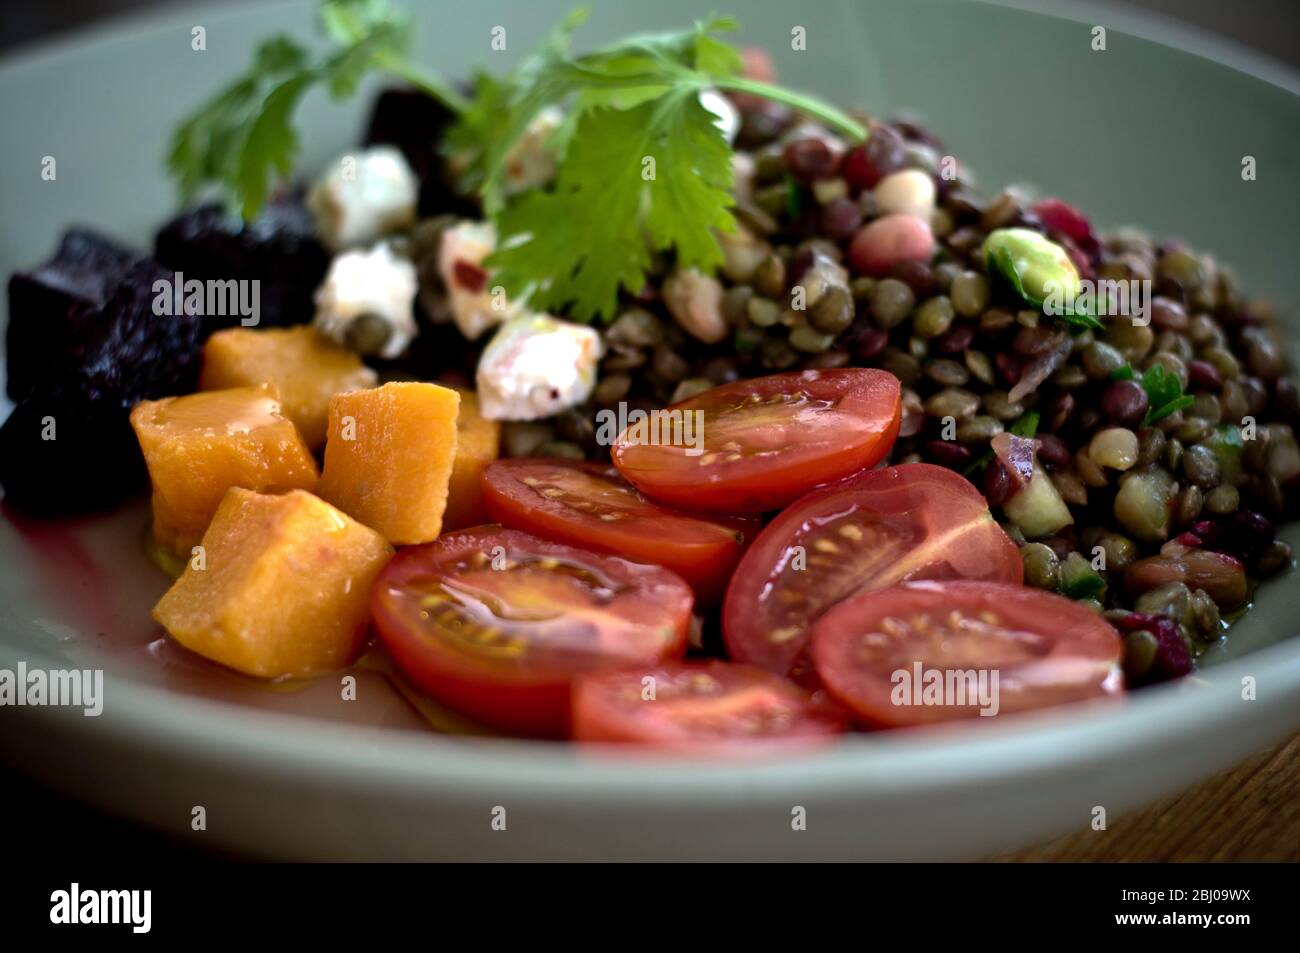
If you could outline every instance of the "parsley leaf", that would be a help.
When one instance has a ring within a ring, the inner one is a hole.
[[[711,229],[732,229],[730,150],[711,113],[699,103],[694,89],[678,89],[629,109],[591,108],[583,114],[552,191],[528,191],[497,216],[499,248],[486,262],[503,286],[515,294],[530,291],[533,307],[566,310],[580,321],[615,313],[620,288],[636,294],[642,287],[654,252],[675,249],[679,266],[713,269],[723,257]]]

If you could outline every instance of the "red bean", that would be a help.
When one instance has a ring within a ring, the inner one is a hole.
[[[878,182],[887,175],[904,167],[907,160],[906,146],[896,132],[887,126],[873,125],[867,142],[848,151],[845,156],[842,171],[851,188],[858,190],[872,190]]]
[[[1169,298],[1158,296],[1153,299],[1151,307],[1151,321],[1157,327],[1164,330],[1183,331],[1187,329],[1189,321],[1185,308],[1181,303]]]
[[[792,141],[785,147],[782,157],[787,168],[798,178],[805,182],[828,177],[835,171],[836,159],[826,142],[819,138],[810,137]]]
[[[938,284],[933,270],[927,261],[910,259],[898,263],[890,271],[890,276],[902,281],[909,286],[918,300],[923,300],[930,297],[938,291]]]
[[[929,459],[942,466],[955,467],[963,465],[969,461],[972,455],[971,451],[967,446],[951,441],[933,440],[926,443],[926,455]]]
[[[1050,433],[1043,433],[1035,436],[1039,443],[1037,454],[1038,459],[1050,470],[1060,470],[1068,468],[1073,458],[1071,451],[1061,439]]]
[[[1135,381],[1122,380],[1110,383],[1102,393],[1100,401],[1101,410],[1108,418],[1124,426],[1134,426],[1144,418],[1149,406],[1149,398],[1142,386]]]
[[[1013,481],[1005,467],[1001,462],[995,459],[986,467],[983,483],[983,493],[991,506],[1000,506],[1010,494],[1013,486]]]
[[[975,335],[975,328],[973,324],[957,323],[949,331],[933,340],[932,344],[937,351],[948,354],[960,352],[969,347]]]
[[[1194,391],[1206,391],[1217,394],[1222,387],[1222,375],[1216,366],[1206,361],[1198,359],[1193,359],[1187,363],[1190,389]]]
[[[854,347],[854,351],[857,357],[862,360],[869,360],[877,356],[887,345],[889,337],[888,332],[868,323],[858,335]]]
[[[1012,354],[1000,352],[994,355],[994,362],[1008,384],[1013,386],[1019,382],[1022,366],[1020,360]]]
[[[861,206],[850,198],[840,198],[830,202],[820,210],[820,229],[825,236],[834,241],[845,241],[852,237],[861,226],[863,217]]]

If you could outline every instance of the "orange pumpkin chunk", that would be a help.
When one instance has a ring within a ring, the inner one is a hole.
[[[501,423],[481,417],[477,396],[469,390],[458,390],[461,399],[457,427],[457,446],[450,480],[448,501],[442,523],[443,532],[491,522],[482,504],[481,477],[483,470],[499,456]]]
[[[247,674],[263,678],[306,677],[339,669],[352,662],[367,629],[369,592],[376,575],[393,553],[385,539],[308,492],[296,490],[280,495],[268,495],[234,487],[227,492],[202,541],[202,549],[152,611],[155,619],[181,644],[207,658]]]
[[[395,382],[376,388],[337,395],[330,400],[328,433],[320,495],[395,544],[415,544],[433,541],[441,531],[457,444],[457,419],[461,399],[455,390],[429,383]]]
[[[270,385],[259,385],[142,402],[131,411],[131,422],[143,451],[153,488],[154,537],[160,547],[185,555],[199,542],[228,489],[236,486],[255,490],[314,489],[318,480],[316,464],[291,420],[282,413],[277,391]]]
[[[278,388],[284,413],[295,423],[307,445],[314,449],[320,447],[326,439],[329,399],[337,393],[375,386],[376,373],[364,365],[357,355],[331,341],[309,324],[283,329],[254,330],[240,327],[220,331],[210,336],[204,348],[201,390],[212,390],[270,383]]]

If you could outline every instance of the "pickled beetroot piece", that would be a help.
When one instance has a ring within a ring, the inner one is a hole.
[[[443,104],[416,90],[391,87],[380,94],[372,111],[363,144],[367,146],[386,144],[395,146],[401,151],[420,181],[418,208],[421,217],[444,213],[480,217],[481,213],[475,203],[460,195],[454,187],[455,178],[448,169],[441,148],[443,138],[454,117]]]
[[[1091,261],[1095,261],[1100,252],[1100,245],[1094,233],[1090,222],[1078,209],[1057,198],[1046,198],[1033,205],[1031,211],[1037,215],[1047,229],[1061,237],[1069,239],[1070,243]]]
[[[8,368],[6,389],[10,398],[17,401],[83,342],[87,329],[116,290],[120,279],[139,255],[91,231],[76,228],[67,232],[53,258],[31,270],[13,273],[8,284],[9,314],[6,342]]]
[[[314,309],[312,296],[328,269],[329,256],[316,240],[311,215],[295,195],[275,198],[254,221],[246,223],[216,203],[188,210],[163,226],[156,238],[156,257],[164,266],[182,274],[185,280],[259,281],[259,326],[268,327],[310,322]],[[208,333],[240,323],[241,314],[209,315],[204,331]]]
[[[51,515],[107,508],[145,484],[142,457],[128,420],[129,409],[140,400],[188,392],[196,389],[204,321],[198,314],[154,315],[155,281],[172,279],[172,273],[150,258],[131,266],[104,307],[83,323],[76,348],[32,386],[0,429],[0,480],[8,504],[28,512]],[[22,353],[10,357],[22,362]]]

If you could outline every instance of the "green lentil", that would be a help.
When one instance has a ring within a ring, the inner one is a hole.
[[[911,311],[915,303],[915,297],[910,287],[899,279],[887,278],[876,283],[871,293],[870,302],[870,312],[873,319],[878,326],[886,330],[892,329],[901,323]]]
[[[836,335],[832,333],[823,333],[813,327],[802,325],[793,329],[789,336],[789,342],[792,347],[806,353],[818,353],[826,350],[834,342]]]
[[[1147,630],[1136,630],[1124,636],[1122,668],[1129,679],[1139,679],[1147,675],[1154,664],[1159,646],[1155,636]]]
[[[1024,568],[1025,584],[1043,589],[1056,591],[1060,582],[1060,562],[1055,552],[1044,543],[1028,543],[1020,549]]]
[[[955,315],[951,301],[946,295],[939,295],[925,301],[919,306],[913,319],[913,329],[917,336],[927,339],[943,334],[950,328]]]
[[[831,286],[824,292],[811,309],[808,316],[810,324],[817,330],[826,334],[837,334],[845,329],[853,322],[855,311],[852,296],[848,288],[840,286]]]
[[[986,277],[974,271],[963,271],[953,279],[949,292],[953,307],[957,314],[967,318],[977,318],[988,306],[990,299],[990,287]]]

